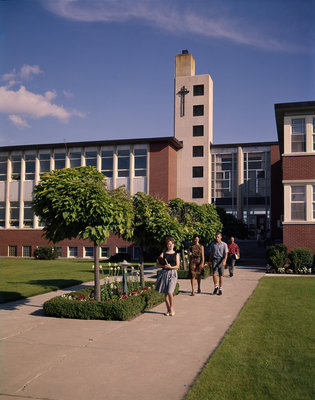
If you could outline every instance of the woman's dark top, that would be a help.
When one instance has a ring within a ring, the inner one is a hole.
[[[164,257],[169,265],[174,266],[176,266],[176,252],[172,253],[174,254],[169,254],[165,252],[163,253]]]

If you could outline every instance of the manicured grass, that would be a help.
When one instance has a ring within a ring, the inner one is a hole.
[[[60,259],[54,260],[14,259],[8,258],[0,258],[0,301],[1,303],[32,296],[56,290],[89,281],[94,280],[94,273],[92,268],[93,260],[64,260]]]
[[[314,386],[314,343],[315,339],[314,328],[315,314],[314,310],[315,282],[314,278],[292,277],[265,277],[260,282],[256,290],[227,334],[204,368],[184,400],[258,400],[263,399],[284,400],[308,400],[315,397]]]
[[[53,291],[86,282],[94,280],[93,260],[64,259],[50,260],[39,260],[18,258],[0,258],[0,303],[7,302]],[[104,268],[100,273],[101,278],[105,277],[109,271],[108,268]],[[107,266],[107,262],[101,260],[100,265]],[[146,263],[144,268],[152,266],[152,264]],[[115,263],[111,263],[112,268]]]

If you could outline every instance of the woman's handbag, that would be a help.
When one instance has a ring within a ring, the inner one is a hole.
[[[238,260],[240,259],[240,253],[238,252],[236,253],[235,254],[235,259]]]

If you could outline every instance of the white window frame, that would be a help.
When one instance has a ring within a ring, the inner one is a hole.
[[[110,257],[110,247],[108,246],[100,246],[100,258],[103,259],[109,259]],[[107,256],[102,256],[102,249],[106,249],[108,254]]]
[[[315,203],[315,196],[313,187],[315,186],[315,179],[309,179],[311,180],[299,181],[295,180],[289,181],[283,181],[284,193],[284,209],[283,224],[314,224],[315,217],[314,213]],[[292,186],[305,186],[305,220],[292,220],[291,215],[291,208],[292,200],[291,202],[292,190]]]
[[[32,246],[30,245],[26,245],[24,246],[23,244],[22,249],[22,256],[25,257],[29,258],[32,257]],[[25,251],[26,249],[29,254],[24,254],[26,253]],[[30,249],[30,253],[29,251]]]
[[[78,258],[78,248],[77,246],[68,246],[67,249],[67,257],[70,258]],[[76,248],[77,249],[76,251],[77,255],[75,256],[74,256],[70,254],[71,252],[71,250],[72,248]]]
[[[84,254],[83,252],[83,258],[93,259],[94,257],[94,247],[92,246],[84,246],[83,250]],[[92,247],[92,254],[93,252],[92,256],[86,254],[87,250],[87,249],[91,249]]]
[[[128,254],[128,250],[127,246],[117,246],[116,249],[116,254],[120,253],[121,254]],[[119,249],[125,249],[125,251],[119,251]]]

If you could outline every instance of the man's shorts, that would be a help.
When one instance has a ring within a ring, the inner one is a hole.
[[[213,259],[212,262],[213,274],[219,273],[219,276],[223,276],[224,274],[224,266],[222,264],[223,260],[221,259]]]

